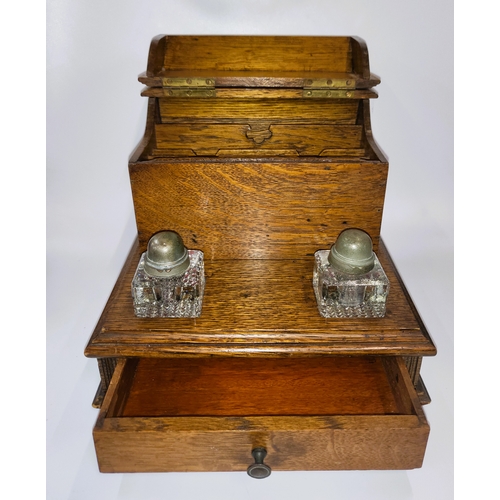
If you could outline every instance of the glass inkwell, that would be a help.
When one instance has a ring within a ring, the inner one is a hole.
[[[389,290],[389,281],[377,257],[373,251],[372,240],[367,233],[359,229],[345,229],[338,237],[335,243],[330,250],[320,250],[315,253],[315,262],[313,274],[313,285],[320,315],[327,318],[339,318],[360,317],[369,318],[384,317],[386,309],[386,301]]]
[[[201,314],[205,282],[203,252],[198,250],[187,250],[179,234],[173,231],[162,231],[152,236],[148,243],[147,251],[142,254],[132,282],[132,295],[135,315],[139,317],[160,317],[171,318],[182,317],[195,318]]]

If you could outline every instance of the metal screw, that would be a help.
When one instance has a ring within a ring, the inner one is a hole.
[[[332,80],[327,80],[327,85],[331,85],[332,84]]]
[[[350,85],[351,81],[349,80],[347,80],[346,83],[346,85]]]
[[[188,78],[187,80],[186,80],[188,84],[191,84],[192,82],[192,80]]]
[[[311,81],[310,79],[306,81],[307,86],[308,85],[311,85],[313,83],[312,80]]]

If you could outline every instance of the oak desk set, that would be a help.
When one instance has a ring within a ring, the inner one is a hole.
[[[146,72],[138,76],[148,103],[146,130],[143,139],[128,160],[138,236],[84,353],[97,359],[102,379],[93,404],[100,409],[93,433],[98,463],[101,472],[244,471],[259,479],[276,470],[408,469],[421,467],[430,429],[421,406],[430,401],[420,375],[421,359],[437,352],[379,236],[389,164],[372,137],[369,99],[377,97],[374,88],[381,80],[370,72],[367,45],[358,37],[159,36],[152,39]],[[315,252],[330,249],[344,230],[355,228],[367,233],[390,285],[384,317],[324,317],[320,314],[312,283]],[[205,280],[201,314],[197,317],[137,317],[130,287],[139,261],[153,235],[166,230],[177,232],[187,248],[203,252]]]

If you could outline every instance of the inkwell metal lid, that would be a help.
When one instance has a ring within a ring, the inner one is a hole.
[[[333,268],[339,271],[350,274],[359,275],[367,273],[373,269],[375,256],[371,238],[366,232],[359,229],[352,228],[342,231],[332,247],[328,256],[328,261]]]
[[[144,270],[148,275],[158,277],[174,277],[182,275],[188,268],[190,264],[189,255],[187,250],[179,234],[173,231],[162,231],[152,236],[148,243],[144,266]]]

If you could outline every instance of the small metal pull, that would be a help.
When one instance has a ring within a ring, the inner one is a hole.
[[[268,477],[271,473],[271,468],[267,465],[263,463],[264,459],[267,455],[267,451],[263,448],[256,448],[252,450],[252,455],[255,461],[255,463],[249,466],[247,470],[248,475],[256,479],[262,479]]]

